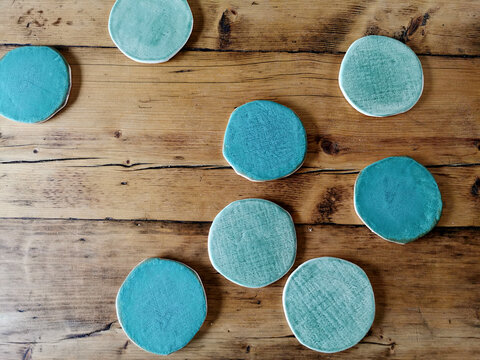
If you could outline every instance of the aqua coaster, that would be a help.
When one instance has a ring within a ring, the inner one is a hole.
[[[187,345],[201,327],[206,317],[207,309],[206,297],[202,283],[197,273],[186,265],[175,261],[157,258],[151,258],[142,262],[133,269],[127,277],[119,290],[116,301],[117,315],[120,323],[127,336],[138,346],[145,350],[155,354],[166,355],[176,351]]]
[[[10,50],[0,61],[0,114],[9,119],[24,123],[36,123],[48,120],[66,105],[71,87],[71,73],[69,65],[60,53],[50,47],[40,46],[27,46]]]
[[[373,289],[367,276],[361,268],[354,264],[345,260],[329,257],[322,257],[307,261],[297,268],[290,276],[285,286],[283,294],[283,304],[287,322],[298,341],[303,345],[313,350],[325,353],[335,353],[349,348],[361,341],[371,327],[375,316],[375,303]]]
[[[358,39],[348,49],[341,64],[339,76],[339,83],[342,93],[350,104],[358,111],[369,116],[381,117],[394,115],[408,111],[418,102],[423,90],[423,73],[421,64],[417,56],[408,46],[397,40],[388,37],[372,35]]]
[[[358,215],[368,228],[384,239],[398,243],[404,244],[414,240],[428,233],[436,224],[440,218],[442,210],[442,203],[440,191],[435,180],[429,171],[413,159],[406,157],[389,157],[374,163],[363,169],[356,180],[354,192],[354,201],[355,209]]]
[[[120,51],[133,60],[142,63],[159,63],[168,61],[185,45],[191,34],[193,27],[193,16],[187,0],[117,0],[111,10],[109,22],[109,30],[111,38]]]
[[[208,240],[208,250],[211,263],[218,272],[229,280],[244,287],[255,288],[263,287],[276,281],[285,275],[294,263],[297,245],[295,228],[289,213],[279,206],[269,201],[258,199],[245,199],[233,202],[223,209],[215,218],[210,229]]]
[[[285,177],[295,172],[303,163],[307,149],[307,142],[306,133],[301,121],[293,111],[286,107],[275,102],[258,100],[247,103],[239,107],[231,114],[225,134],[223,152],[225,158],[237,173],[253,181],[268,181]]]

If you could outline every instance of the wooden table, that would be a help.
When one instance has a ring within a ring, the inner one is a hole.
[[[207,320],[193,341],[171,359],[283,359],[314,358],[337,359],[469,359],[480,358],[480,2],[475,0],[400,1],[256,0],[189,0],[195,19],[194,31],[184,50],[166,64],[144,65],[130,61],[115,48],[108,35],[107,22],[113,0],[2,0],[0,11],[0,55],[22,44],[54,45],[72,65],[73,87],[68,106],[52,120],[40,125],[21,125],[0,118],[0,359],[155,359],[128,341],[116,318],[114,302],[117,290],[132,267],[144,258],[157,256],[181,260],[198,271],[205,284],[209,305]],[[229,202],[246,197],[260,197],[277,202],[291,212],[297,225],[299,248],[295,267],[312,257],[327,256],[343,257],[363,267],[373,283],[378,313],[370,333],[356,346],[339,354],[321,355],[301,346],[293,336],[282,313],[281,296],[286,277],[263,289],[246,289],[230,283],[213,270],[207,255],[207,235],[212,218]],[[444,200],[444,213],[436,229],[423,238],[404,247],[384,241],[363,227],[353,209],[352,190],[358,171],[369,163],[391,155],[407,155],[426,165],[436,178]],[[408,113],[388,118],[368,118],[355,111],[344,99],[336,82],[340,63],[349,44],[365,34],[389,35],[407,43],[419,55],[425,74],[425,92],[417,105]],[[228,116],[235,107],[254,99],[270,99],[291,107],[301,118],[308,132],[308,154],[304,167],[287,179],[265,183],[253,183],[235,174],[220,154]]]

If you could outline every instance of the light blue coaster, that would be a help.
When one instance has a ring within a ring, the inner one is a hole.
[[[297,268],[290,276],[285,286],[283,294],[283,305],[288,324],[295,336],[301,344],[313,350],[325,353],[333,353],[345,350],[353,346],[363,339],[372,325],[375,315],[375,303],[373,289],[367,276],[361,268],[354,264],[345,260],[329,257],[322,257],[307,261]]]
[[[436,224],[440,218],[442,210],[442,203],[440,191],[435,180],[429,171],[413,159],[406,157],[389,157],[374,163],[363,169],[356,180],[354,192],[354,203],[357,214],[369,229],[384,239],[398,243],[404,244],[414,240],[428,233]]]
[[[71,87],[71,74],[69,65],[60,53],[49,47],[41,46],[27,46],[10,50],[0,61],[0,114],[9,119],[24,123],[36,123],[48,120],[66,105]]]
[[[210,229],[208,240],[208,249],[211,262],[215,269],[227,279],[241,286],[252,288],[264,287],[278,280],[285,275],[294,263],[297,245],[295,228],[289,213],[279,206],[269,201],[258,199],[245,199],[233,202],[223,209],[215,218]]]
[[[190,8],[186,0],[117,0],[110,13],[109,26],[110,36],[117,47],[128,57],[135,61],[143,63],[159,63],[168,61],[185,45],[191,34],[193,27],[193,16]]]
[[[306,155],[307,147],[306,133],[301,121],[293,111],[286,107],[275,102],[259,100],[247,103],[237,108],[231,115],[225,134],[223,150],[224,157],[238,174],[252,181],[268,181],[285,177],[295,172],[302,164]]]
[[[142,262],[133,269],[127,277],[119,290],[116,301],[117,315],[120,323],[127,336],[138,346],[145,350],[155,354],[166,355],[176,351],[187,345],[201,327],[206,317],[207,309],[206,297],[202,283],[197,273],[184,264],[170,260],[155,258],[151,258]]]
[[[347,101],[357,110],[366,115],[380,117],[395,115],[408,111],[418,102],[423,90],[423,73],[421,64],[417,56],[408,46],[397,40],[388,37],[372,35],[358,39],[348,49],[341,64],[339,79],[340,88]]]

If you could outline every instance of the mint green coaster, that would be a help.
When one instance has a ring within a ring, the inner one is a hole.
[[[354,264],[345,260],[329,257],[323,257],[310,260],[299,266],[290,276],[285,286],[283,294],[283,305],[287,321],[293,333],[301,344],[313,350],[325,353],[333,353],[345,350],[355,345],[365,336],[372,325],[375,315],[375,303],[373,289],[367,276],[361,268]]]
[[[342,92],[348,102],[357,110],[366,115],[380,117],[395,115],[408,111],[418,102],[423,90],[423,72],[421,64],[417,56],[408,46],[397,40],[388,37],[372,35],[358,39],[348,49],[341,64],[339,76],[339,84]]]
[[[127,277],[119,290],[116,301],[117,315],[120,323],[127,336],[139,347],[154,354],[167,355],[186,346],[199,330],[205,320],[207,311],[207,302],[203,286],[197,273],[189,267],[181,263],[175,261],[157,258],[151,258],[142,262],[133,269]]]
[[[355,209],[358,215],[368,228],[381,237],[390,241],[403,244],[410,242],[428,233],[436,224],[440,218],[442,210],[442,203],[440,191],[434,178],[428,170],[413,159],[406,157],[389,157],[371,164],[361,171],[356,181],[354,191],[354,201]]]
[[[143,63],[159,63],[168,61],[184,46],[191,34],[193,27],[193,16],[190,8],[186,0],[117,0],[111,11],[109,21],[109,32],[114,43],[125,55],[135,61]]]
[[[279,206],[272,202],[260,199],[246,199],[233,202],[223,209],[215,218],[210,229],[208,240],[208,249],[211,262],[215,269],[227,279],[239,285],[252,288],[264,287],[278,280],[285,275],[294,263],[297,245],[295,228],[289,213]]]
[[[9,119],[24,123],[36,123],[45,121],[51,118],[66,105],[71,87],[71,73],[69,65],[60,53],[50,47],[42,46],[24,46],[9,51],[0,61],[0,114]]]

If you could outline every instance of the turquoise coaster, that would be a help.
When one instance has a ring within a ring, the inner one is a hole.
[[[128,57],[135,61],[143,63],[159,63],[168,61],[184,46],[191,34],[193,27],[193,16],[190,8],[186,0],[117,0],[110,13],[109,26],[110,36],[117,47]]]
[[[409,47],[397,40],[382,36],[366,36],[355,41],[348,49],[341,64],[339,79],[340,88],[348,102],[357,110],[365,115],[379,117],[390,116],[405,112],[412,108],[420,98],[423,90],[423,73],[421,64],[417,56]]]
[[[342,351],[355,345],[365,336],[372,325],[375,315],[375,303],[373,290],[366,274],[361,268],[354,264],[341,259],[329,257],[323,257],[307,261],[297,268],[290,276],[285,286],[283,294],[283,305],[288,324],[295,336],[301,344],[313,350],[325,353],[332,353]]]
[[[215,269],[227,279],[239,285],[251,288],[258,288],[271,284],[285,275],[294,263],[296,252],[296,234],[294,225],[289,213],[279,206],[269,201],[258,199],[246,199],[233,202],[223,209],[214,219],[208,237],[208,249],[211,262]]]
[[[265,181],[278,179],[294,173],[303,163],[307,149],[306,132],[299,118],[292,110],[275,102],[259,100],[247,103],[237,108],[231,115],[225,134],[223,152],[225,158],[237,173],[253,181]]]
[[[428,233],[436,224],[440,218],[442,210],[442,203],[440,191],[435,180],[428,170],[419,163],[408,157],[389,157],[374,163],[362,170],[356,181],[354,192],[354,203],[356,212],[363,222],[375,233],[384,239],[403,244],[410,242]]]
[[[176,351],[187,345],[201,327],[206,317],[207,309],[206,297],[202,283],[197,273],[184,264],[171,260],[152,258],[142,262],[133,269],[127,277],[119,290],[116,301],[117,315],[120,323],[127,336],[138,346],[147,351],[161,355],[166,355]]]
[[[71,87],[71,74],[69,65],[59,53],[51,48],[43,46],[25,46],[9,51],[0,61],[0,115],[12,120],[25,123],[36,123],[48,120],[66,105]]]

